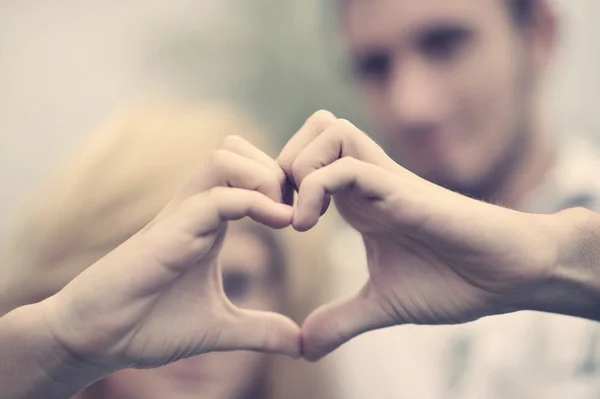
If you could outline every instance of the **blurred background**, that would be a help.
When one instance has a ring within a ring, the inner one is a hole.
[[[15,1],[0,0],[0,178],[4,186],[0,200],[0,236],[5,232],[7,220],[54,162],[111,113],[126,104],[153,96],[167,94],[196,99],[209,98],[229,101],[249,112],[271,131],[278,146],[285,141],[314,110],[325,108],[361,124],[362,118],[354,101],[349,76],[343,68],[331,1],[284,2],[273,0],[142,0],[90,2],[71,0],[46,1],[38,0]],[[575,128],[583,134],[600,135],[600,114],[596,109],[600,95],[600,52],[594,51],[600,30],[597,18],[600,13],[600,3],[594,0],[556,0],[562,22],[561,51],[551,87],[557,106],[557,121],[569,127],[569,135]]]
[[[216,99],[230,102],[254,116],[273,133],[275,139],[283,143],[311,113],[320,108],[327,108],[344,115],[353,116],[352,99],[338,67],[339,46],[333,44],[335,26],[329,21],[328,10],[322,1],[282,2],[268,0],[248,1],[148,0],[121,1],[112,0],[95,3],[72,1],[0,1],[0,178],[8,183],[0,201],[0,221],[4,229],[5,221],[26,195],[44,176],[44,171],[84,135],[123,105],[166,94],[195,99]]]

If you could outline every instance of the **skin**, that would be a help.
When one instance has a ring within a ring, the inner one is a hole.
[[[600,216],[582,208],[551,215],[526,214],[468,198],[427,181],[397,164],[369,137],[349,122],[322,111],[311,117],[280,153],[276,164],[250,146],[240,153],[219,149],[208,164],[149,225],[75,279],[59,293],[42,302],[19,308],[0,319],[0,358],[8,360],[0,363],[0,398],[68,398],[93,382],[126,368],[155,368],[203,353],[245,349],[318,359],[360,333],[399,324],[444,324],[464,322],[489,315],[527,309],[567,314],[600,321]],[[227,220],[249,217],[274,229],[291,225],[301,232],[313,228],[332,196],[343,218],[362,235],[367,249],[369,280],[356,296],[319,308],[305,320],[301,330],[283,315],[238,309],[226,299],[219,282],[217,257],[222,247]],[[293,208],[280,203],[286,178],[298,188],[298,199]]]
[[[206,165],[157,216],[153,221],[115,250],[79,275],[57,294],[38,304],[16,310],[17,318],[29,334],[11,328],[12,313],[8,315],[4,333],[17,335],[6,341],[15,344],[4,348],[3,356],[8,359],[16,351],[19,362],[2,369],[2,395],[13,398],[38,396],[42,393],[48,398],[70,397],[92,383],[124,369],[140,369],[157,368],[179,360],[210,352],[245,350],[285,354],[296,357],[300,355],[299,327],[290,319],[276,313],[241,309],[228,300],[222,287],[219,260],[229,221],[248,217],[271,228],[281,228],[291,225],[292,209],[280,203],[285,175],[272,159],[242,139],[228,139],[211,156]],[[18,342],[25,342],[29,350],[23,353]]]
[[[156,369],[142,370],[129,369],[118,372],[89,388],[82,397],[87,398],[103,397],[129,399],[142,397],[147,399],[168,397],[175,399],[195,398],[234,399],[245,397],[253,390],[265,370],[267,358],[264,354],[248,351],[237,351],[222,353],[211,353],[179,361]],[[249,228],[238,225],[232,225],[225,239],[220,257],[225,295],[237,306],[246,309],[275,311],[280,310],[281,281],[274,281],[271,271],[271,250],[264,241]]]
[[[598,216],[590,211],[571,212],[568,216],[527,214],[470,199],[431,183],[399,166],[371,139],[352,124],[325,111],[321,111],[312,116],[283,149],[278,160],[289,179],[298,187],[298,203],[294,211],[292,225],[301,232],[314,226],[331,196],[344,219],[361,234],[365,244],[370,278],[355,296],[323,307],[309,316],[302,326],[304,357],[318,359],[353,337],[371,330],[404,324],[450,324],[463,323],[488,315],[527,309],[564,313],[598,320],[600,316],[597,304],[600,300],[600,273],[596,264],[589,263],[598,260]],[[573,250],[570,245],[584,245],[589,258],[583,267],[573,265]],[[564,218],[572,218],[570,226]]]
[[[516,205],[524,192],[537,183],[552,161],[553,149],[538,112],[541,98],[539,88],[554,46],[555,21],[548,8],[543,4],[537,18],[527,29],[517,27],[509,14],[504,0],[483,1],[469,0],[446,1],[442,0],[386,0],[374,2],[349,0],[342,3],[341,14],[342,29],[347,46],[351,65],[356,74],[366,110],[373,127],[372,134],[394,160],[418,175],[452,190],[505,205]]]

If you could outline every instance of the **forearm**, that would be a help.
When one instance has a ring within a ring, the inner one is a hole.
[[[0,399],[20,399],[41,398],[48,399],[69,398],[93,382],[103,377],[98,371],[86,366],[72,356],[59,344],[52,337],[45,328],[41,313],[44,309],[40,304],[21,307],[7,314],[0,319]]]
[[[575,316],[600,321],[600,214],[580,208],[563,211],[551,216],[555,228],[558,246],[556,260],[551,276],[536,294],[530,309]]]

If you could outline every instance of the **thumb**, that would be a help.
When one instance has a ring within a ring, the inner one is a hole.
[[[297,358],[301,356],[300,346],[301,342],[301,334],[299,326],[289,318],[277,313],[239,309],[235,309],[233,317],[222,325],[222,331],[219,337],[219,346],[225,350],[250,350],[268,353],[282,354]]]
[[[365,332],[397,324],[384,309],[378,296],[371,284],[367,283],[358,294],[352,297],[325,305],[311,313],[304,322],[302,328],[302,354],[307,360],[314,361],[318,360],[351,339]]]

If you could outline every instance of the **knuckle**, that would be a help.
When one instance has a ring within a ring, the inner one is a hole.
[[[312,114],[309,118],[308,122],[313,126],[320,129],[324,129],[332,123],[334,123],[337,119],[330,111],[324,110],[319,110]]]
[[[310,191],[321,186],[323,182],[324,177],[325,169],[319,169],[310,174],[305,177],[301,183],[302,187],[306,190],[308,189]]]
[[[285,177],[285,175],[291,172],[293,163],[295,159],[288,154],[283,154],[278,157],[277,161],[277,165],[280,170],[281,168],[281,170]]]
[[[337,121],[336,124],[332,125],[331,128],[326,131],[324,135],[326,135],[329,142],[339,143],[343,143],[345,139],[348,135],[347,128],[345,128],[340,125],[339,125]]]
[[[359,166],[361,162],[355,158],[351,156],[346,156],[341,158],[337,161],[340,168],[347,169],[353,169]]]
[[[341,127],[351,127],[355,126],[347,119],[343,118],[338,118],[336,121],[336,126]]]
[[[264,194],[268,196],[272,196],[278,201],[282,194],[281,190],[281,186],[277,180],[270,178],[262,181],[259,184],[256,191],[262,192]]]
[[[220,203],[223,197],[223,191],[227,189],[224,187],[219,186],[217,187],[213,187],[204,193],[205,197],[208,201],[210,203],[213,205]],[[199,202],[203,201],[199,197],[198,202]]]
[[[230,157],[231,153],[229,151],[222,149],[215,149],[211,154],[209,158],[209,165],[215,168],[222,168],[228,165],[230,161]]]
[[[343,133],[344,136],[348,136],[350,134],[355,134],[359,131],[358,130],[354,124],[348,120],[346,119],[337,119],[335,123],[334,123],[332,127],[334,131],[339,133]]]
[[[241,136],[235,135],[227,135],[222,141],[220,148],[227,149],[235,149],[246,144],[247,143],[245,139],[244,140]]]
[[[270,169],[278,183],[282,185],[286,182],[287,178],[286,170],[290,170],[285,168],[281,165],[281,164],[276,161],[275,160],[272,164]]]
[[[273,167],[273,172],[279,184],[284,184],[286,180],[286,175],[284,171],[278,164],[274,164]]]
[[[245,172],[243,182],[241,182],[243,188],[247,188],[251,189],[257,186],[280,186],[279,176],[273,171],[269,169],[260,166],[258,167],[252,168],[251,173],[248,171],[239,171],[241,172]]]
[[[211,193],[214,188],[210,188],[207,192],[195,195],[185,199],[181,204],[181,210],[186,214],[192,214],[198,211],[198,209],[203,207],[207,205],[207,199],[212,201]]]
[[[297,158],[292,164],[291,169],[294,180],[298,183],[296,184],[300,184],[303,176],[302,176],[304,168],[304,163],[303,163],[301,158]]]
[[[345,153],[350,154],[358,154],[361,152],[360,143],[362,143],[363,137],[367,135],[359,129],[352,123],[345,119],[338,119],[328,133],[336,140],[343,143]]]
[[[274,191],[280,191],[281,187],[281,183],[277,176],[272,174],[268,174],[268,176],[265,176],[264,183],[268,188]]]

